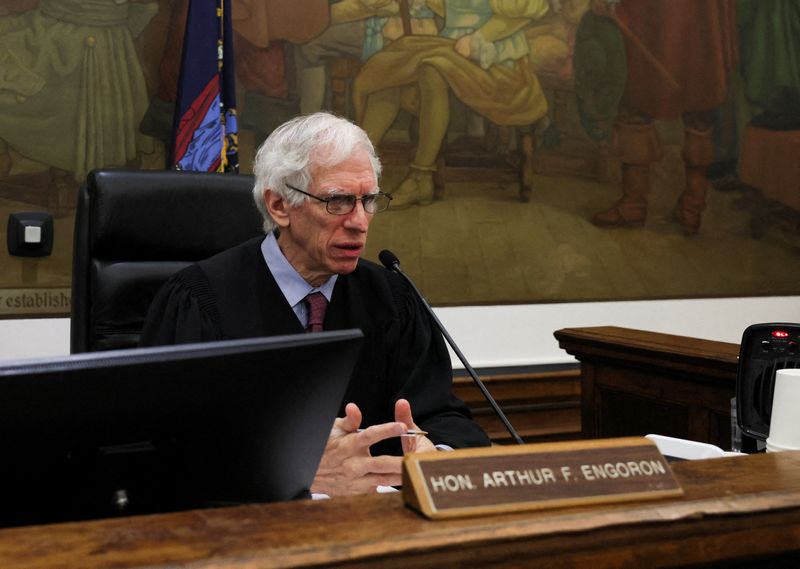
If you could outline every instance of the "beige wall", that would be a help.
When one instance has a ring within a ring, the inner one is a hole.
[[[435,311],[472,365],[476,367],[491,367],[569,362],[572,358],[559,349],[552,332],[565,327],[613,325],[736,343],[740,341],[742,332],[749,324],[765,322],[800,322],[800,297],[751,297],[746,298],[704,299],[625,302],[577,303],[440,308]],[[0,360],[68,354],[69,348],[69,320],[61,319],[0,320]]]

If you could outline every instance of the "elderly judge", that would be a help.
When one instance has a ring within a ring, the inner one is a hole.
[[[471,419],[468,408],[451,394],[452,374],[449,356],[441,337],[410,287],[396,274],[361,258],[372,217],[387,208],[391,199],[377,188],[381,166],[370,140],[358,126],[326,112],[295,118],[276,129],[258,150],[254,166],[256,204],[263,215],[266,234],[178,272],[161,288],[150,309],[142,335],[142,345],[208,341],[360,327],[366,337],[338,418],[335,422],[311,491],[337,495],[370,492],[380,485],[400,485],[402,452],[432,450],[438,445],[457,447],[489,445],[489,438]],[[427,436],[398,437],[411,428],[427,431]]]

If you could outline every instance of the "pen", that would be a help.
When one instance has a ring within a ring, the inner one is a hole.
[[[398,436],[408,436],[406,437],[415,436],[424,436],[428,434],[428,432],[427,431],[419,430],[415,430],[411,429],[413,430],[409,430],[404,434]],[[366,429],[357,429],[356,433],[357,432],[362,432]]]

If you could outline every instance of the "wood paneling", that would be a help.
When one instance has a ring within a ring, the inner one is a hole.
[[[579,438],[581,432],[580,417],[580,372],[577,368],[548,371],[536,371],[480,374],[481,379],[498,403],[512,425],[526,443]],[[494,442],[502,444],[511,443],[513,439],[469,376],[457,376],[454,380],[454,393],[470,407],[474,418],[486,431]]]
[[[582,328],[568,328],[554,332],[560,346],[581,362],[582,435],[586,438],[638,435],[653,433],[711,443],[726,449],[731,447],[730,400],[734,398],[739,346],[735,344],[609,326]]]

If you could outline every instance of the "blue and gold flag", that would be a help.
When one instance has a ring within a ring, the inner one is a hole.
[[[169,167],[178,170],[214,172],[238,172],[238,143],[235,92],[233,41],[231,21],[231,0],[191,0],[188,10]]]

